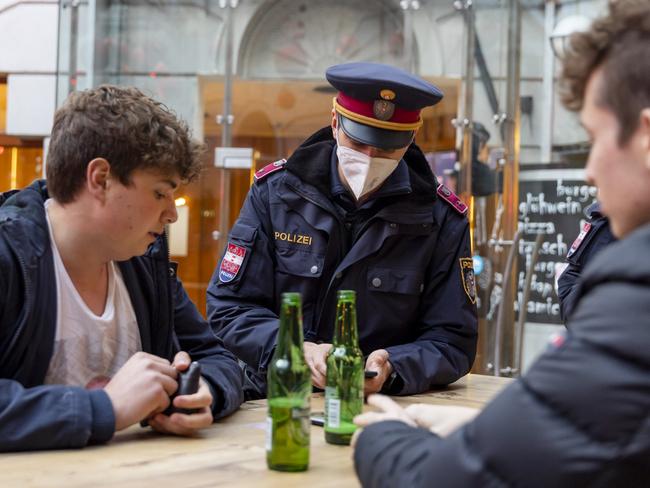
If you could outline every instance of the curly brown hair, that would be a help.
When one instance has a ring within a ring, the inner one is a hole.
[[[47,185],[49,194],[62,204],[72,202],[85,182],[87,163],[96,158],[104,158],[110,163],[112,172],[122,184],[129,185],[132,172],[137,169],[153,169],[169,175],[176,174],[186,183],[199,176],[204,145],[192,140],[187,125],[164,105],[146,96],[137,88],[103,85],[96,88],[71,94],[55,114],[47,160]]]
[[[591,27],[588,31],[572,35],[567,53],[564,59],[560,83],[561,100],[569,110],[578,111],[582,109],[587,83],[594,71],[602,67],[603,79],[600,89],[599,104],[613,112],[620,124],[619,145],[625,144],[637,128],[641,110],[650,106],[650,0],[611,0],[609,6],[609,14],[594,21]]]

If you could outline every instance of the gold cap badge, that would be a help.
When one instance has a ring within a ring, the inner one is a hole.
[[[385,100],[390,100],[388,101],[395,99],[395,92],[389,89],[384,89],[380,91],[380,97]]]

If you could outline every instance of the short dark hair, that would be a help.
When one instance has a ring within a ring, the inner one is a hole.
[[[578,111],[582,109],[586,86],[589,79],[596,69],[603,67],[603,80],[598,97],[598,104],[612,111],[620,123],[619,145],[625,144],[638,127],[640,111],[650,106],[650,0],[612,0],[609,5],[609,15],[595,20],[588,31],[575,34],[571,37],[567,54],[564,60],[561,78],[561,95],[562,101],[568,109]]]
[[[199,176],[204,145],[192,140],[187,125],[164,105],[146,96],[137,88],[103,85],[93,89],[72,93],[55,113],[47,160],[47,183],[49,195],[61,203],[69,203],[73,200],[85,182],[87,165],[95,158],[104,158],[110,163],[112,172],[123,185],[129,185],[132,172],[137,169],[152,169],[167,174],[176,174],[186,183]]]

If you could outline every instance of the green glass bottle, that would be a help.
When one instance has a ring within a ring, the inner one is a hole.
[[[333,344],[327,356],[327,367],[325,397],[325,439],[327,443],[348,445],[356,428],[352,420],[357,415],[362,412],[363,402],[364,376],[364,365],[363,356],[358,344],[358,336],[356,314],[356,295],[354,291],[348,290],[339,290],[338,296]]]
[[[276,348],[267,372],[267,396],[268,400],[267,435],[267,464],[270,469],[281,471],[304,471],[309,467],[310,423],[311,374],[304,358],[303,345],[303,330],[301,300],[300,293],[283,293],[281,301],[280,324]]]

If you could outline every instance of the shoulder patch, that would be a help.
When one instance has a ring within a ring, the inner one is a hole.
[[[440,184],[437,189],[437,195],[453,207],[459,214],[464,215],[468,212],[468,206],[460,200],[460,199],[457,195],[444,185]]]
[[[582,230],[574,241],[569,250],[566,257],[569,258],[577,251],[592,227],[592,223],[586,222],[583,226]]]
[[[473,258],[459,258],[462,283],[465,292],[471,303],[474,304],[476,303],[476,283],[473,265]]]
[[[286,159],[281,159],[272,163],[271,163],[260,169],[254,173],[254,178],[255,182],[259,182],[269,175],[283,168],[287,161]]]
[[[234,280],[242,266],[246,254],[246,250],[244,247],[228,242],[227,249],[220,265],[219,278],[222,283],[228,283]]]

